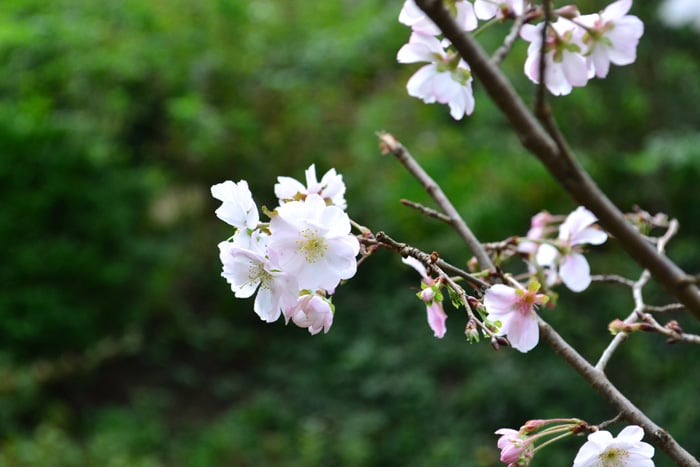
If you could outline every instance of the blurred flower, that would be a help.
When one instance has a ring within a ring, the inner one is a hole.
[[[227,181],[211,186],[211,193],[213,197],[223,202],[221,206],[215,211],[217,217],[235,227],[240,228],[254,229],[257,225],[259,221],[259,214],[246,181],[242,180],[237,183],[227,180]]]
[[[489,320],[493,322],[500,321],[501,325],[497,335],[507,335],[512,347],[521,352],[527,352],[537,345],[539,338],[539,332],[536,314],[534,310],[536,306],[547,303],[548,297],[543,294],[538,294],[539,284],[533,282],[528,290],[514,288],[501,284],[496,284],[486,290],[484,297],[484,305],[488,313]]]
[[[423,11],[416,5],[414,0],[406,0],[399,14],[399,22],[412,28],[413,32],[434,36],[438,35],[442,32]],[[473,5],[469,2],[464,0],[454,0],[447,2],[447,6],[454,14],[456,23],[465,31],[471,31],[477,28],[478,24]]]
[[[350,234],[351,226],[347,214],[339,207],[326,205],[325,201],[318,194],[310,194],[302,201],[290,201],[278,207],[270,222],[271,233],[269,247],[279,257],[279,268],[297,279],[300,289],[316,290],[321,289],[332,293],[341,280],[350,278],[355,274],[357,266],[355,258],[359,252],[359,242],[356,237]]]
[[[614,439],[608,431],[598,431],[588,435],[588,440],[579,450],[574,460],[574,467],[654,467],[653,457],[655,449],[649,444],[641,441],[644,435],[643,429],[638,426],[632,425],[624,428]]]
[[[568,20],[561,18],[549,25],[545,47],[545,77],[544,82],[548,90],[555,95],[565,95],[570,93],[573,87],[586,86],[588,79],[588,66],[583,53],[583,45],[581,41],[583,30]],[[536,25],[525,24],[521,30],[521,37],[530,43],[528,50],[528,55],[524,67],[524,71],[528,78],[535,83],[540,84],[540,61],[542,45],[542,29],[546,24],[543,22]]]
[[[472,78],[467,64],[455,53],[445,51],[444,45],[448,45],[447,41],[440,41],[432,36],[414,32],[407,43],[398,51],[397,60],[401,63],[410,63],[425,62],[429,63],[418,70],[408,81],[407,88],[409,95],[421,99],[426,103],[449,104],[451,116],[457,120],[472,113],[474,108],[474,100],[471,86]]]
[[[439,291],[439,287],[434,279],[428,276],[427,272],[423,264],[413,257],[402,258],[402,262],[412,267],[421,275],[423,288],[418,297],[426,304],[427,320],[430,327],[436,337],[440,338],[444,337],[446,330],[445,322],[447,317],[442,304],[442,299]]]
[[[659,14],[662,21],[667,25],[671,27],[681,27],[687,24],[691,25],[697,32],[700,32],[700,2],[697,0],[665,0],[661,5],[659,9]]]
[[[591,76],[603,78],[608,74],[610,63],[617,65],[627,65],[633,63],[636,59],[636,49],[639,41],[644,31],[644,25],[638,17],[627,14],[632,5],[632,0],[619,0],[607,6],[601,13],[580,16],[576,18],[576,22],[584,26],[586,30],[581,41],[587,46],[586,55]]]
[[[509,17],[510,16],[519,16],[523,14],[524,10],[524,4],[525,0],[475,0],[474,4],[474,8],[477,18],[483,20],[489,20],[495,17],[500,19]]]

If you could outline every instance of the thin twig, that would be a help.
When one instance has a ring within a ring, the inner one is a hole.
[[[428,216],[449,224],[451,224],[451,218],[448,216],[440,212],[416,202],[406,199],[401,199],[400,202],[404,205],[412,208]]]
[[[645,312],[654,313],[663,313],[667,312],[684,310],[685,306],[679,303],[672,303],[667,305],[657,306],[649,305],[645,305],[641,311]]]
[[[623,285],[632,288],[635,282],[625,277],[614,274],[607,274],[603,275],[591,275],[591,282],[600,282],[615,283]]]
[[[504,39],[502,45],[493,53],[491,60],[494,65],[499,66],[508,54],[512,48],[519,35],[521,28],[528,18],[526,13],[515,18],[514,22],[508,34]]]
[[[495,268],[487,253],[440,187],[427,173],[400,142],[395,137],[388,133],[381,131],[378,135],[380,139],[382,150],[393,154],[423,186],[450,219],[450,224],[457,232],[469,247],[479,263],[481,268],[490,270],[494,270]]]

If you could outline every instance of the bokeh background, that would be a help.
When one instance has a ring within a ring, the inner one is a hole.
[[[405,82],[419,66],[399,66],[394,57],[410,32],[396,21],[402,1],[174,0],[2,0],[0,16],[0,466],[498,466],[494,429],[519,426],[529,418],[580,417],[596,424],[616,414],[544,345],[525,355],[465,342],[463,312],[450,310],[446,338],[435,340],[425,321],[424,307],[415,297],[419,277],[388,252],[377,253],[335,297],[337,312],[331,333],[315,336],[281,321],[267,326],[252,312],[252,300],[236,300],[220,274],[217,243],[231,234],[229,227],[216,219],[208,187],[226,179],[247,179],[259,205],[275,206],[272,187],[278,175],[301,177],[312,162],[321,174],[333,166],[345,177],[350,215],[357,221],[464,266],[470,254],[448,228],[399,205],[400,197],[431,204],[419,185],[392,158],[380,156],[375,131],[386,130],[397,136],[441,183],[482,241],[492,241],[527,232],[530,216],[542,209],[565,214],[576,206],[524,150],[476,82],[476,113],[460,122],[452,121],[445,106],[427,105],[406,95]],[[639,2],[632,9],[647,24],[637,62],[552,102],[563,129],[584,164],[618,205],[629,211],[635,204],[679,218],[683,228],[668,253],[690,272],[700,270],[698,183],[700,168],[700,36],[689,29],[668,30],[657,21],[656,2]],[[608,373],[630,398],[695,454],[700,455],[697,350],[650,335],[635,335],[613,359]],[[631,311],[629,291],[600,284],[577,296],[562,290],[559,307],[544,314],[585,356],[595,359],[607,343],[606,323]],[[612,272],[637,277],[640,271],[613,240],[589,254],[594,272]],[[582,439],[572,439],[537,453],[537,465],[570,465]],[[526,45],[519,43],[503,64],[528,102],[536,91],[521,73]],[[493,51],[508,28],[497,24],[480,38]],[[650,303],[667,303],[664,293],[652,285],[646,292]],[[699,325],[683,313],[674,315],[688,331],[699,332]],[[580,1],[583,11],[597,11],[605,2]],[[657,466],[672,465],[660,451]]]

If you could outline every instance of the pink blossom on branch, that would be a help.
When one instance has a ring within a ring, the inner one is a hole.
[[[419,298],[426,304],[427,320],[430,327],[434,333],[435,337],[440,338],[444,337],[446,330],[445,322],[447,317],[443,307],[439,292],[435,290],[437,286],[435,280],[428,275],[426,269],[423,264],[413,257],[402,258],[402,262],[412,267],[421,275],[422,281],[423,289],[419,294]]]
[[[494,433],[500,435],[497,445],[501,451],[500,461],[508,465],[508,467],[523,467],[528,466],[534,454],[532,443],[518,431],[507,428],[501,428]]]
[[[306,186],[293,178],[289,177],[280,176],[274,187],[275,194],[281,203],[304,199],[307,195],[316,194],[320,196],[330,205],[334,205],[344,210],[348,207],[344,196],[346,189],[342,176],[336,173],[335,169],[328,170],[318,182],[314,163],[305,172],[305,176]]]
[[[536,260],[539,265],[552,268],[558,267],[558,273],[563,283],[571,290],[575,292],[581,292],[589,286],[591,281],[589,264],[581,252],[584,244],[600,245],[607,240],[607,234],[603,231],[592,226],[597,220],[594,214],[581,205],[576,210],[569,214],[565,220],[560,226],[558,239],[555,246],[548,244],[541,245],[537,253]]]
[[[306,294],[299,297],[296,305],[290,308],[285,311],[285,317],[287,322],[291,319],[296,325],[303,328],[307,328],[311,335],[317,334],[322,330],[326,334],[332,325],[334,312],[333,306],[329,300],[319,295],[313,294]]]
[[[500,321],[499,335],[506,335],[512,347],[524,353],[529,351],[537,345],[539,338],[539,332],[535,307],[548,303],[548,297],[543,294],[538,294],[539,284],[533,283],[528,290],[518,289],[501,284],[496,284],[486,290],[484,297],[484,306],[488,314],[488,319],[492,322]]]
[[[450,108],[450,114],[454,119],[459,120],[465,115],[472,114],[474,107],[474,99],[471,85],[472,77],[468,66],[455,52],[446,52],[445,47],[447,41],[441,41],[432,36],[414,32],[407,43],[398,51],[397,60],[401,63],[409,63],[428,62],[411,77],[407,84],[408,94],[422,100],[426,103],[436,103],[447,104]]]
[[[259,221],[259,214],[246,181],[242,180],[237,183],[227,180],[227,181],[211,186],[211,195],[222,202],[222,205],[214,212],[220,219],[237,228],[255,229]]]
[[[414,0],[406,0],[399,14],[399,22],[410,27],[415,32],[426,35],[436,36],[442,33],[440,30],[426,14],[415,4]],[[448,6],[454,15],[456,23],[465,31],[471,31],[477,28],[478,24],[473,5],[469,1],[463,0],[452,0],[451,5],[448,2]]]
[[[474,4],[474,8],[477,18],[483,20],[489,20],[495,17],[499,19],[507,18],[511,16],[519,16],[523,14],[525,9],[525,0],[475,0]]]
[[[607,431],[598,431],[588,435],[588,440],[580,449],[575,457],[573,467],[654,467],[653,457],[655,449],[649,444],[641,441],[644,435],[643,429],[638,426],[632,425],[624,428],[615,438]]]
[[[617,65],[628,65],[636,61],[636,51],[638,43],[644,31],[644,25],[638,17],[627,14],[632,5],[632,0],[618,0],[608,6],[598,14],[590,14],[577,17],[575,21],[583,26],[586,30],[582,38],[583,43],[587,46],[586,55],[591,77],[605,78],[608,74],[610,63]]]

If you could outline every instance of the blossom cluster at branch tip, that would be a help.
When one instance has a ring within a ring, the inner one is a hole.
[[[655,449],[650,444],[643,442],[644,432],[642,428],[635,425],[624,427],[617,437],[613,437],[610,432],[602,430],[589,434],[586,442],[579,450],[574,460],[573,467],[654,467],[653,457]]]
[[[597,219],[594,214],[581,205],[575,210],[569,214],[559,226],[557,238],[549,238],[548,235],[554,231],[552,226],[555,222],[555,218],[548,213],[539,213],[533,219],[531,228],[528,232],[527,237],[522,240],[518,247],[519,251],[528,255],[530,264],[533,271],[541,272],[546,286],[550,287],[561,281],[571,290],[578,293],[589,287],[591,280],[590,267],[583,254],[584,245],[599,245],[607,241],[607,233],[593,226]]]
[[[632,0],[617,0],[599,12],[591,14],[581,14],[575,5],[566,5],[554,11],[552,20],[548,25],[544,21],[537,24],[525,23],[520,30],[520,37],[530,43],[524,69],[526,76],[535,83],[543,82],[553,95],[567,95],[576,87],[585,86],[591,78],[606,78],[611,64],[620,66],[632,64],[636,59],[636,49],[645,27],[638,17],[627,14],[632,6]],[[414,0],[405,0],[399,15],[399,22],[413,29],[408,43],[402,46],[397,55],[399,63],[426,63],[407,82],[408,94],[425,102],[447,104],[454,119],[459,120],[474,111],[471,70],[468,64],[453,50],[449,41],[441,37],[442,31],[416,4]],[[445,5],[452,15],[458,27],[466,33],[477,29],[479,20],[490,21],[495,18],[501,21],[523,17],[530,12],[538,13],[529,0],[474,0],[473,4],[467,0],[445,0]],[[677,12],[692,7],[675,5],[685,1],[698,3],[695,0],[667,0],[666,17],[679,24]],[[540,63],[544,60],[545,76],[540,78]],[[546,26],[544,57],[542,58],[543,30]],[[700,11],[696,16],[700,29]]]
[[[234,227],[234,235],[219,244],[220,259],[223,266],[222,276],[226,279],[237,298],[247,298],[255,294],[254,310],[263,321],[275,322],[284,314],[286,323],[290,321],[314,334],[328,331],[332,325],[334,312],[331,296],[340,282],[354,276],[357,266],[356,257],[359,252],[359,241],[351,232],[350,220],[346,213],[345,186],[341,176],[331,169],[318,182],[313,164],[306,171],[306,185],[288,177],[279,177],[274,189],[280,204],[270,214],[270,223],[261,223],[257,207],[245,179],[238,182],[227,181],[211,186],[211,194],[223,203],[216,211],[216,216]]]

